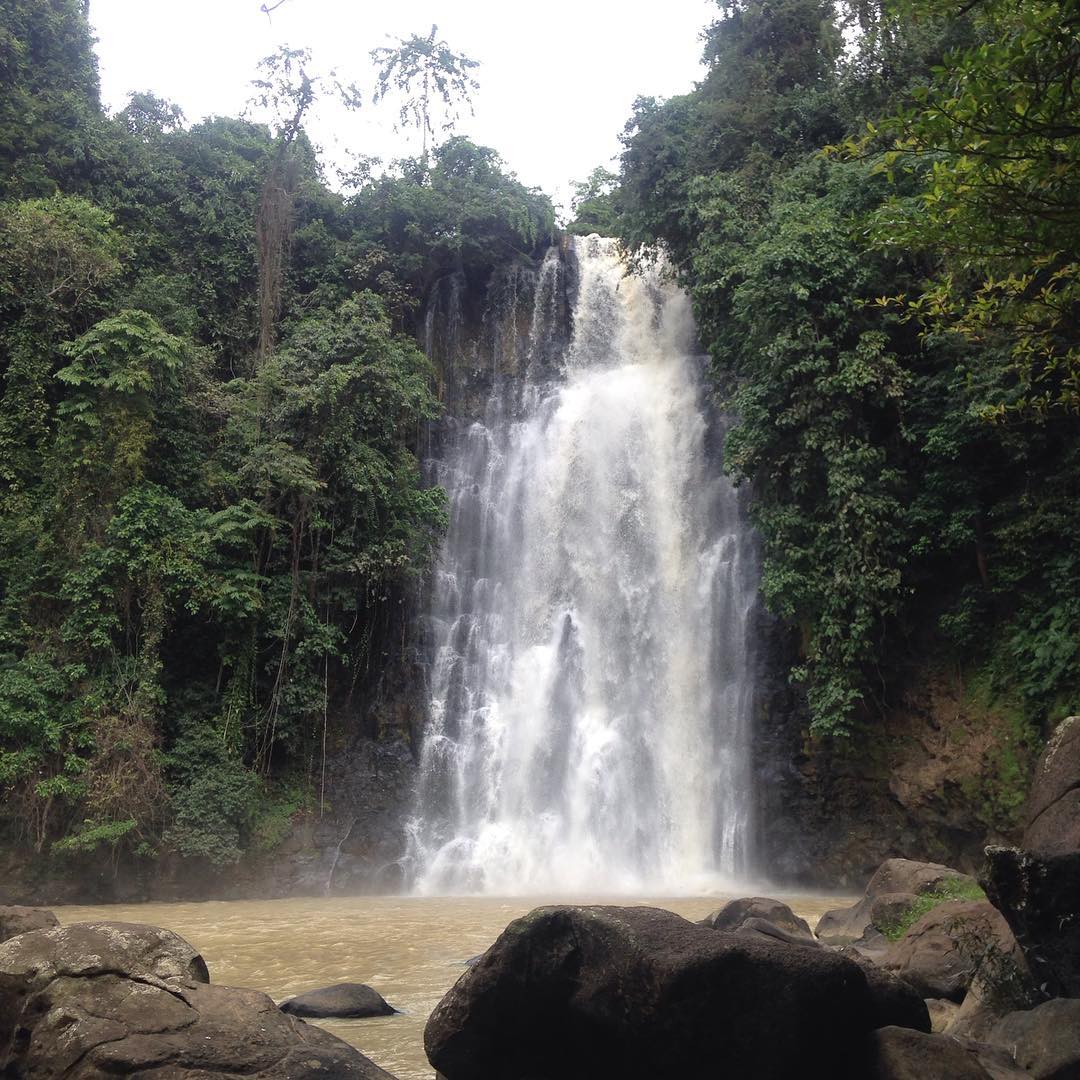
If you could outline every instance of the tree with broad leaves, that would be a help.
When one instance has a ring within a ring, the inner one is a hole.
[[[433,141],[437,133],[433,114],[441,102],[445,114],[437,131],[444,132],[450,131],[459,116],[458,107],[464,103],[472,111],[470,95],[480,84],[468,73],[480,64],[463,54],[453,52],[446,41],[437,39],[437,25],[433,24],[427,37],[417,35],[398,39],[398,46],[384,46],[372,50],[370,56],[378,68],[377,87],[372,100],[377,103],[395,90],[403,96],[399,112],[400,124],[414,126],[420,130],[422,138],[421,160],[426,166],[429,136]]]

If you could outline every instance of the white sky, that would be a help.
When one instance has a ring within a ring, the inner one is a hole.
[[[259,10],[262,0],[90,0],[91,21],[97,33],[103,97],[107,108],[120,109],[131,91],[150,91],[179,105],[190,123],[209,115],[239,115],[249,97],[257,61],[281,45],[311,48],[317,69],[336,68],[340,78],[370,89],[373,79],[368,50],[392,42],[387,38],[428,32],[433,22],[453,49],[480,61],[474,116],[463,114],[456,131],[495,148],[523,183],[540,186],[562,204],[568,201],[569,181],[585,178],[596,165],[609,165],[619,150],[618,137],[637,95],[669,96],[688,91],[701,76],[699,32],[719,14],[715,0],[673,0],[646,4],[632,0],[533,0],[530,4],[484,0],[289,0],[269,18]],[[327,98],[309,128],[330,163],[345,162],[350,151],[390,158],[419,153],[419,141],[392,129],[397,115],[389,102],[354,113],[333,107]]]

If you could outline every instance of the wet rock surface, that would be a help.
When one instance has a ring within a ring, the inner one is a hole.
[[[434,1067],[448,1080],[479,1080],[492,1077],[567,1080],[613,1076],[627,1079],[703,1075],[711,1068],[757,1080],[806,1075],[860,1078],[865,1037],[878,1023],[905,1023],[915,1017],[926,1032],[930,1022],[921,999],[898,983],[890,986],[904,1005],[876,997],[860,965],[829,950],[739,933],[719,933],[655,908],[555,907],[538,909],[511,924],[475,966],[462,976],[432,1014],[425,1033],[425,1048]]]
[[[365,984],[351,983],[341,983],[309,991],[282,1002],[280,1008],[284,1013],[305,1018],[362,1018],[391,1015],[396,1012],[378,992]]]
[[[35,930],[52,928],[60,924],[53,913],[47,909],[12,905],[0,905],[0,944],[20,934]]]
[[[817,941],[807,922],[795,914],[788,905],[770,898],[752,897],[731,900],[701,921],[701,925],[720,931],[731,932],[757,933],[791,943],[818,945]]]
[[[166,1080],[203,1080],[207,1077],[240,1076],[262,1080],[393,1080],[389,1075],[335,1036],[283,1014],[268,996],[260,992],[209,985],[206,966],[198,952],[175,933],[141,924],[86,923],[29,932],[0,945],[0,1075],[48,1080],[97,1080],[106,1075],[151,1075]]]

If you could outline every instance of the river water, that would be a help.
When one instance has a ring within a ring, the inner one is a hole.
[[[422,1050],[423,1027],[436,1004],[465,969],[465,961],[485,950],[511,920],[546,902],[543,898],[447,897],[394,897],[304,898],[278,900],[63,907],[53,909],[62,923],[102,919],[141,922],[166,927],[181,935],[202,952],[215,983],[258,989],[280,1001],[299,992],[343,981],[365,982],[376,989],[402,1013],[393,1017],[323,1022],[323,1026],[349,1042],[401,1080],[432,1080],[433,1072]],[[641,903],[666,908],[696,921],[722,904],[725,897],[715,895],[695,898],[614,899],[607,903]],[[778,894],[812,925],[825,910],[853,902],[853,898]]]

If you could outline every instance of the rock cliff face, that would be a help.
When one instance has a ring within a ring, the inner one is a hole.
[[[756,741],[762,869],[774,881],[845,888],[858,887],[886,858],[930,859],[974,873],[981,869],[985,845],[1012,842],[1019,836],[1023,803],[1036,752],[1034,734],[1024,730],[1008,712],[987,704],[983,696],[966,686],[960,674],[929,663],[910,672],[904,692],[843,744],[816,742],[809,737],[805,704],[786,679],[792,645],[783,630],[773,625]]]

